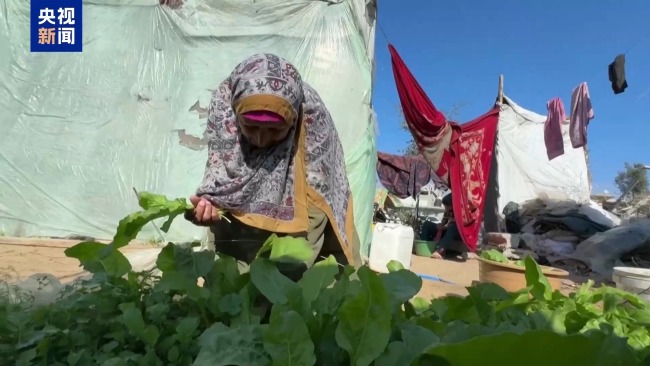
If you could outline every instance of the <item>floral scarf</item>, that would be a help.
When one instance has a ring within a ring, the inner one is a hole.
[[[306,231],[308,222],[306,210],[308,204],[322,208],[331,221],[344,249],[349,246],[350,225],[352,202],[344,162],[343,150],[332,119],[318,93],[303,81],[294,66],[280,57],[270,54],[257,54],[239,64],[213,94],[209,109],[208,125],[205,134],[209,148],[209,156],[203,181],[196,194],[206,197],[217,206],[230,212],[241,221],[261,229],[278,232],[293,232]],[[270,148],[257,148],[248,143],[241,133],[237,116],[240,101],[252,96],[257,97],[272,96],[282,98],[291,109],[283,114],[296,116],[286,139]]]

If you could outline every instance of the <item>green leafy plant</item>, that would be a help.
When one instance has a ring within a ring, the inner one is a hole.
[[[513,261],[509,260],[506,255],[499,251],[494,249],[490,249],[481,253],[480,257],[487,260],[499,263],[510,264],[517,265],[515,266],[525,267],[525,260],[521,260]]]
[[[188,209],[186,202],[143,193],[139,204],[144,209],[121,220],[112,244],[85,242],[66,250],[67,255],[76,258],[94,277],[67,288],[56,302],[41,306],[30,306],[29,302],[0,302],[0,359],[7,365],[366,365],[452,365],[456,366],[493,365],[507,366],[532,365],[639,366],[648,359],[650,315],[648,305],[635,296],[609,287],[594,288],[590,282],[569,297],[553,291],[532,257],[525,260],[527,288],[512,294],[491,283],[468,287],[469,297],[417,298],[423,280],[396,262],[389,263],[389,273],[378,274],[367,268],[341,267],[332,256],[315,264],[295,283],[279,271],[286,262],[301,262],[311,254],[304,240],[271,236],[263,246],[247,272],[241,272],[235,259],[206,251],[197,251],[190,245],[169,243],[159,252],[156,271],[136,273],[118,249],[136,237],[141,228],[155,218],[168,218],[162,229],[168,229],[172,219]]]

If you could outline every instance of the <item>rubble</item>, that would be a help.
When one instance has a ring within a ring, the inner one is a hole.
[[[581,276],[594,274],[601,280],[610,280],[614,266],[650,267],[650,219],[646,218],[621,221],[619,217],[603,209],[597,203],[581,204],[571,201],[556,201],[542,198],[525,202],[520,205],[511,202],[504,210],[505,222],[508,233],[488,233],[485,237],[485,249],[498,249],[512,259],[520,259],[528,255],[543,263],[547,263]]]

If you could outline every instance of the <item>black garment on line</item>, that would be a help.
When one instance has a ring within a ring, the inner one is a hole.
[[[612,84],[612,89],[614,92],[614,94],[618,94],[623,93],[628,86],[625,75],[625,55],[621,54],[616,57],[613,63],[610,64],[608,68],[609,79]]]

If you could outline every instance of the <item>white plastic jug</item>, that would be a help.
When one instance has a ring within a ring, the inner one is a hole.
[[[388,273],[387,264],[392,260],[399,261],[406,269],[410,269],[414,237],[414,230],[409,226],[392,223],[377,223],[374,228],[370,251],[369,262],[369,266],[374,272]]]

